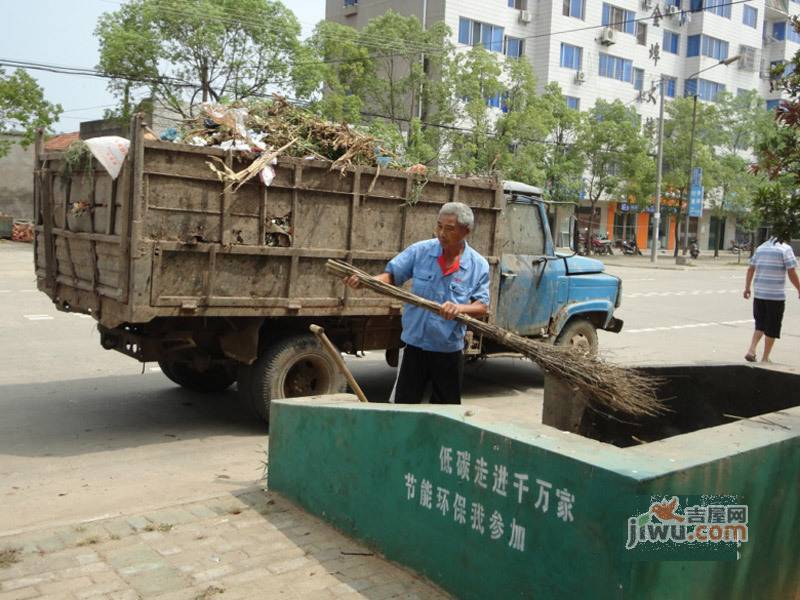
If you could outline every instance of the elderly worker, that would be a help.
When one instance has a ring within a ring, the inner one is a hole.
[[[384,273],[377,275],[376,279],[398,286],[412,278],[412,293],[441,304],[441,311],[437,314],[417,306],[405,305],[402,318],[402,341],[406,343],[393,397],[396,403],[420,403],[428,382],[432,384],[431,403],[460,404],[464,361],[463,349],[466,326],[454,320],[459,313],[478,318],[486,314],[489,304],[489,266],[487,260],[469,246],[465,240],[474,226],[474,217],[471,209],[463,203],[451,202],[443,205],[439,213],[435,230],[436,238],[414,243],[389,262]],[[359,285],[356,277],[350,277],[345,282],[355,289]]]

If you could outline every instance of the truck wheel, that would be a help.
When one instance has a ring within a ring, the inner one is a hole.
[[[555,341],[555,345],[560,346],[571,346],[582,349],[589,356],[596,356],[598,349],[598,340],[595,326],[589,320],[578,318],[570,321],[561,331]]]
[[[161,360],[157,362],[165,376],[175,383],[191,391],[209,393],[225,391],[236,379],[224,365],[213,365],[205,371],[199,371],[193,368],[190,363],[185,362]]]
[[[346,380],[338,370],[336,365],[312,334],[302,334],[283,339],[273,343],[253,365],[249,367],[250,374],[240,379],[241,383],[250,383],[248,392],[251,408],[264,421],[269,422],[269,408],[272,399],[340,393],[346,391]]]

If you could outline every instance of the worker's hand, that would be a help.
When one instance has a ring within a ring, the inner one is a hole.
[[[749,299],[751,296],[751,290],[748,288],[746,288],[743,293],[744,300],[745,299]]]
[[[448,301],[442,304],[439,315],[447,320],[451,320],[455,318],[461,311],[460,305]]]
[[[356,275],[352,275],[349,277],[344,279],[344,284],[353,289],[358,289],[360,286],[360,281]]]

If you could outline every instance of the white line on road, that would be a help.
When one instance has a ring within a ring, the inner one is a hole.
[[[684,329],[734,325],[747,324],[752,324],[754,320],[750,319],[739,320],[720,322],[713,322],[664,326],[648,328],[633,329],[623,330],[623,333],[641,333],[667,331]]]
[[[50,320],[54,319],[54,317],[49,315],[41,314],[37,314],[33,315],[23,315],[26,319],[34,321],[37,320]]]

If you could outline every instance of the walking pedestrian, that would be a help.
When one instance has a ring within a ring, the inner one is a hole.
[[[785,283],[787,275],[800,297],[800,281],[796,272],[797,261],[791,247],[781,239],[772,237],[757,248],[750,262],[746,277],[745,289],[743,295],[745,299],[751,298],[751,284],[754,283],[753,303],[753,314],[755,321],[755,327],[750,346],[745,356],[746,361],[755,362],[757,347],[763,336],[765,340],[762,362],[769,363],[769,358],[776,339],[780,338],[781,329],[785,305]]]

